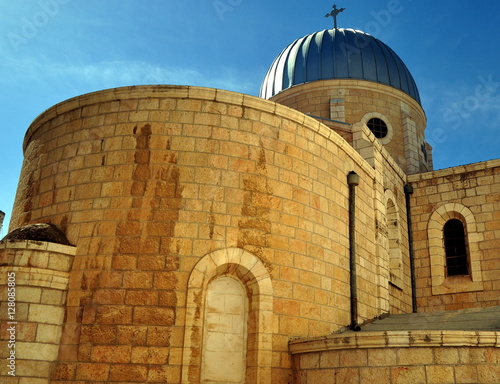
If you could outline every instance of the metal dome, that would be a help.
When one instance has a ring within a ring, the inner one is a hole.
[[[341,79],[357,79],[375,82],[391,86],[404,92],[421,104],[418,90],[415,81],[406,66],[396,53],[384,43],[370,35],[358,30],[346,29],[332,29],[318,32],[308,35],[296,40],[282,51],[280,55],[276,58],[268,71],[261,88],[260,97],[268,99],[282,91],[293,86],[320,80]]]

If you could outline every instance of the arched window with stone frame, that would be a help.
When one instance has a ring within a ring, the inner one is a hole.
[[[479,248],[479,243],[483,235],[477,231],[477,224],[474,215],[470,209],[461,204],[455,203],[447,203],[439,207],[432,213],[428,223],[428,234],[432,295],[479,291],[484,289],[481,266],[481,252]],[[465,266],[448,269],[448,264],[457,263],[451,259],[455,257],[463,263],[465,259],[468,273],[464,275]],[[452,229],[458,232],[458,237],[446,240],[446,232],[450,231],[450,237]],[[461,241],[465,242],[465,258],[463,254],[463,243],[451,252],[451,248]],[[460,232],[458,222],[463,225],[463,236]],[[447,246],[449,250],[449,261],[447,253]],[[457,249],[462,246],[462,250]]]
[[[270,347],[273,332],[268,325],[273,323],[273,297],[270,273],[260,259],[248,251],[237,248],[228,248],[211,252],[201,258],[194,267],[188,281],[186,308],[184,343],[182,358],[182,382],[211,383],[252,383],[271,382],[271,373],[272,351]],[[232,367],[219,368],[229,362]],[[225,359],[229,351],[233,355]]]

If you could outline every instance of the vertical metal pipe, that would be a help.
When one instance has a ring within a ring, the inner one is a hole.
[[[412,227],[411,208],[411,203],[410,198],[413,193],[413,187],[407,183],[404,187],[405,196],[406,200],[407,216],[408,234],[409,247],[410,267],[411,278],[412,300],[412,309],[413,313],[417,313],[417,307],[416,284],[415,265],[414,258],[413,235]]]
[[[354,331],[358,331],[361,329],[358,324],[358,308],[356,264],[356,236],[355,238],[356,231],[355,227],[356,207],[355,197],[356,198],[355,188],[359,183],[359,177],[355,172],[351,171],[347,176],[347,180],[349,188],[349,244],[350,266],[350,286],[351,308],[351,320],[350,329]]]

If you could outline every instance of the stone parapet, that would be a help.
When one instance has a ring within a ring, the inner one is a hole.
[[[333,335],[322,338],[293,340],[289,343],[294,362],[296,383],[303,384],[328,383],[352,383],[375,384],[380,383],[403,384],[426,383],[497,383],[500,378],[499,364],[500,360],[500,332],[429,331],[416,331],[361,332]]]
[[[450,330],[413,330],[411,331],[401,331],[369,332],[347,333],[327,336],[318,338],[314,338],[291,340],[289,344],[292,355],[296,354],[316,352],[330,350],[340,350],[373,348],[436,347],[500,347],[500,332],[492,331],[472,331]]]

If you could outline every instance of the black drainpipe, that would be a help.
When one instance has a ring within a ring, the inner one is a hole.
[[[412,227],[411,208],[411,203],[410,198],[413,193],[413,188],[410,184],[406,184],[404,187],[405,196],[406,200],[407,214],[408,236],[409,246],[410,268],[411,277],[412,299],[412,307],[413,313],[417,313],[417,307],[416,284],[415,267],[414,258],[413,235]]]
[[[350,329],[356,332],[362,330],[361,329],[357,322],[358,316],[357,312],[358,308],[357,302],[358,300],[357,296],[356,267],[356,251],[355,247],[356,243],[355,238],[355,188],[359,183],[359,176],[352,170],[347,176],[347,180],[349,188],[349,244],[350,266],[350,285],[351,307],[351,320]]]

